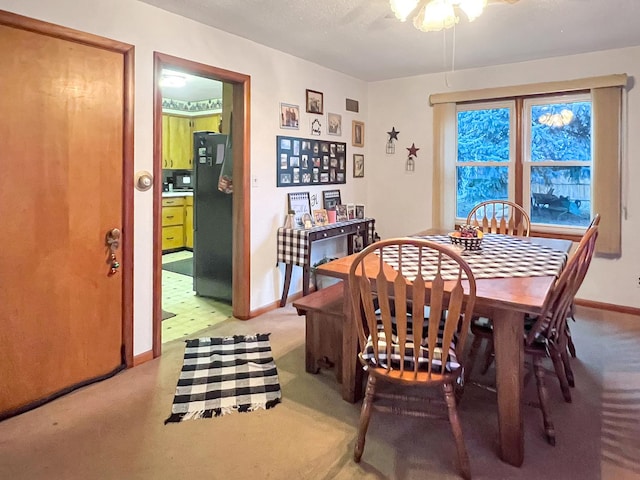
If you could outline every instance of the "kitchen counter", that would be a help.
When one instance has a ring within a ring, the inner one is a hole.
[[[181,191],[163,192],[162,195],[163,198],[182,197],[193,196],[193,192],[192,190],[190,191]]]

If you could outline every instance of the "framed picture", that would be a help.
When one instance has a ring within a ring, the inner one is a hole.
[[[299,129],[299,122],[300,114],[298,105],[287,104],[285,103],[280,103],[280,128],[287,129]]]
[[[328,225],[328,218],[326,209],[318,209],[313,211],[313,215],[316,227],[317,226],[321,226]]]
[[[316,185],[327,184],[345,184],[347,171],[346,143],[342,142],[305,138],[282,136],[277,136],[276,140],[277,152],[277,187],[290,187],[299,184]]]
[[[310,113],[319,114],[323,114],[323,93],[317,91],[306,89],[306,112]]]
[[[327,113],[327,134],[340,136],[342,135],[341,124],[341,115],[333,113]]]
[[[364,155],[362,154],[354,154],[353,157],[353,177],[356,178],[364,177]]]
[[[358,147],[364,147],[364,122],[353,120],[352,123],[352,145]]]
[[[288,210],[294,212],[294,217],[293,228],[304,228],[304,223],[303,216],[307,214],[311,215],[310,198],[309,192],[297,192],[295,193],[288,193]]]
[[[347,215],[349,220],[352,220],[356,218],[355,208],[355,204],[347,204]]]
[[[336,204],[336,220],[337,222],[346,221],[348,220],[347,205],[342,204],[338,204],[337,206]]]
[[[364,219],[365,217],[365,206],[362,204],[356,204],[355,207],[355,215],[357,219]]]
[[[324,209],[329,210],[334,210],[336,206],[341,203],[341,195],[340,190],[326,190],[322,192],[323,200],[323,205]]]

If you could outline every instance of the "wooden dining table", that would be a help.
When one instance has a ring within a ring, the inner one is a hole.
[[[492,319],[494,340],[499,434],[499,456],[505,462],[518,467],[522,465],[524,454],[523,405],[522,401],[524,382],[524,314],[541,314],[546,297],[554,285],[556,275],[534,275],[503,278],[476,278],[476,295],[475,313]],[[343,312],[344,316],[342,352],[342,399],[354,403],[363,397],[363,370],[357,358],[359,348],[356,326],[352,313],[348,282],[349,269],[357,253],[317,266],[316,275],[323,275],[343,280]],[[517,237],[536,246],[547,247],[559,252],[568,253],[572,244],[570,240],[530,237]],[[431,229],[413,235],[420,236],[440,235],[447,232]]]

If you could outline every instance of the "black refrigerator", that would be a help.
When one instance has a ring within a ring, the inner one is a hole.
[[[213,298],[231,304],[232,298],[232,251],[233,247],[232,236],[232,202],[233,198],[231,181],[232,163],[231,147],[228,141],[228,136],[212,132],[203,131],[194,133],[194,242],[193,250],[194,264],[194,289],[197,295]]]

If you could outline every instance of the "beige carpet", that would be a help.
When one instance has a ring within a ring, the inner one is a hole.
[[[181,340],[166,344],[161,358],[124,372],[111,379],[70,394],[40,408],[0,423],[0,478],[15,480],[63,480],[262,479],[458,479],[454,447],[447,422],[394,416],[374,412],[361,465],[354,464],[351,458],[360,406],[342,401],[331,370],[313,376],[304,372],[304,322],[290,306],[246,322],[230,320],[204,331],[202,335],[269,333],[282,388],[283,402],[273,409],[166,425],[162,424],[170,411],[185,344]],[[459,410],[475,479],[640,479],[640,318],[581,308],[577,323],[572,325],[579,358],[573,361],[577,385],[573,392],[574,404],[565,404],[555,381],[550,381],[550,397],[557,434],[557,447],[550,447],[544,439],[539,411],[533,407],[525,407],[525,459],[522,469],[503,464],[496,456],[497,426],[493,394],[471,386],[466,392]],[[526,400],[536,401],[534,381],[526,388]]]

